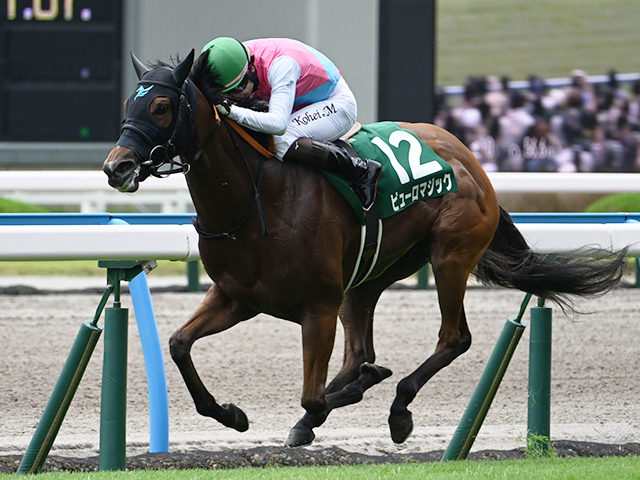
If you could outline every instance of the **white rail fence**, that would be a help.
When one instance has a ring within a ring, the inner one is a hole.
[[[194,260],[200,259],[197,244],[198,235],[192,225],[0,225],[0,261],[13,260]],[[520,223],[518,227],[534,250],[540,252],[559,252],[573,250],[586,246],[615,250],[629,246],[629,256],[640,257],[640,222],[622,223],[599,223],[577,224],[555,223]]]
[[[174,175],[161,179],[150,177],[142,185],[138,192],[127,194],[119,192],[108,185],[106,175],[100,171],[1,171],[0,176],[0,196],[45,207],[65,207],[85,213],[107,212],[115,206],[132,208],[140,212],[177,213],[193,212],[194,209],[184,175]]]
[[[187,261],[200,259],[198,248],[198,235],[193,226],[189,224],[182,225],[0,225],[0,260],[172,260]]]
[[[138,192],[131,194],[123,194],[108,186],[106,175],[99,171],[1,171],[0,176],[0,196],[47,207],[56,207],[65,206],[83,213],[105,212],[112,210],[114,206],[125,206],[139,212],[186,213],[195,211],[183,175],[173,175],[163,179],[149,178],[141,186]],[[565,193],[587,193],[606,194],[626,192],[640,193],[640,175],[634,174],[600,173],[543,173],[496,172],[488,174],[498,194]]]

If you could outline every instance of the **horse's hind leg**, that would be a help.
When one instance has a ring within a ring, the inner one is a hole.
[[[327,411],[317,415],[305,414],[291,430],[285,444],[288,447],[297,447],[311,444],[315,437],[312,429],[322,425],[326,420],[331,409],[355,403],[361,400],[364,392],[372,386],[380,382],[391,375],[391,371],[383,367],[373,365],[375,358],[373,343],[373,331],[372,326],[373,314],[380,292],[374,293],[363,286],[347,293],[340,311],[340,317],[345,331],[343,364],[337,375],[326,387],[327,401]]]
[[[396,443],[403,443],[412,432],[413,426],[412,416],[407,407],[413,400],[418,392],[430,378],[460,355],[469,349],[471,342],[471,336],[467,323],[463,306],[463,301],[466,288],[466,282],[473,263],[464,264],[454,261],[441,262],[435,261],[432,265],[437,286],[442,322],[437,345],[435,352],[414,372],[399,382],[396,397],[392,405],[389,420],[392,440]]]
[[[173,359],[180,371],[187,387],[194,401],[197,410],[201,415],[211,417],[228,427],[241,431],[246,431],[249,426],[248,420],[244,412],[233,404],[227,404],[219,405],[205,387],[196,370],[190,354],[191,347],[197,339],[223,331],[237,324],[242,321],[253,317],[256,313],[245,308],[225,295],[217,286],[213,285],[190,319],[170,337],[170,352]]]

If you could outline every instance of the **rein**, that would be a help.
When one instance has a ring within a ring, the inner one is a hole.
[[[196,154],[187,164],[190,168],[201,156],[207,143],[218,129],[220,124],[224,124],[237,149],[240,153],[242,157],[246,167],[254,189],[254,197],[245,216],[235,228],[223,233],[209,233],[200,228],[197,217],[190,219],[199,236],[207,240],[213,240],[223,238],[228,238],[235,239],[234,233],[244,226],[251,216],[255,205],[257,205],[263,237],[268,235],[268,231],[264,209],[260,194],[263,178],[263,160],[259,159],[259,168],[257,181],[255,180],[247,159],[244,152],[236,138],[232,133],[231,128],[239,132],[238,128],[243,132],[242,137],[246,140],[247,136],[253,140],[240,126],[234,127],[235,122],[231,123],[229,120],[223,121],[214,106],[217,123],[212,132]],[[254,140],[250,145],[264,155],[256,146],[257,145],[266,152],[270,153],[263,148]]]
[[[262,155],[268,159],[272,158],[275,154],[271,151],[265,148],[257,141],[244,129],[236,122],[227,118],[227,124],[231,126],[240,136],[256,150]],[[273,137],[270,137],[272,141],[273,142]],[[272,142],[271,146],[273,146]]]

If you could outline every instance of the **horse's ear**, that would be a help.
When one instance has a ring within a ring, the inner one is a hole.
[[[142,78],[143,74],[149,71],[149,69],[136,57],[132,51],[130,51],[130,55],[136,72],[139,80]]]
[[[178,85],[182,85],[188,76],[193,63],[196,50],[192,49],[185,59],[176,66],[173,70],[173,77]]]

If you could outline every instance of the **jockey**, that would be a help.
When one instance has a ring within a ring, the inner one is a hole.
[[[313,48],[298,41],[284,38],[251,40],[243,43],[228,37],[220,37],[211,41],[203,48],[200,61],[206,61],[206,69],[219,89],[236,100],[243,101],[252,97],[268,102],[268,111],[260,112],[221,100],[215,107],[219,113],[250,129],[273,135],[276,158],[285,161],[293,161],[315,166],[340,175],[347,179],[367,211],[375,199],[376,186],[381,170],[379,162],[359,158],[352,149],[348,150],[339,144],[330,143],[348,132],[355,122],[357,114],[357,101],[337,68],[327,57]]]

